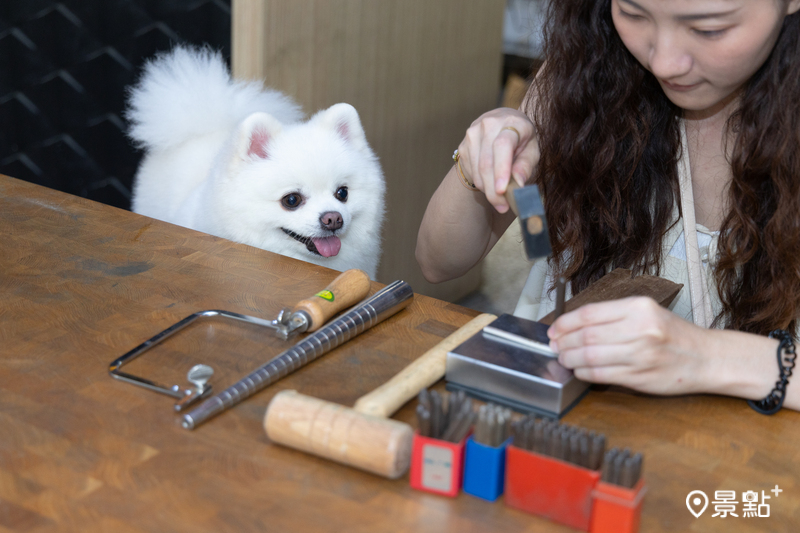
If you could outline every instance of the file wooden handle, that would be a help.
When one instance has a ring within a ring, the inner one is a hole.
[[[313,296],[299,302],[292,312],[303,311],[308,314],[310,321],[307,331],[312,332],[318,329],[337,313],[349,307],[366,298],[370,289],[370,278],[364,271],[357,269],[350,269],[337,276],[326,288]]]

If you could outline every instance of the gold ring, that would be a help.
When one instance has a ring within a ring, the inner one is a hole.
[[[515,128],[511,126],[506,126],[500,130],[501,132],[505,130],[509,130],[512,131],[517,134],[518,137],[521,141],[521,135],[519,131]]]
[[[455,163],[456,169],[462,183],[465,187],[472,191],[476,191],[477,190],[476,186],[472,183],[468,181],[463,172],[460,165],[460,157],[457,148],[453,154],[453,160]]]

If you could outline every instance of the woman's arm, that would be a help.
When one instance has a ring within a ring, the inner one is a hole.
[[[526,115],[516,110],[501,108],[482,115],[470,127],[458,148],[460,167],[465,179],[476,186],[476,191],[469,190],[463,183],[456,167],[452,167],[434,194],[426,210],[418,234],[416,257],[427,280],[436,283],[459,277],[476,265],[492,248],[514,218],[504,197],[509,181],[512,177],[522,186],[529,179],[538,160],[538,145],[533,134],[533,125]]]
[[[559,353],[559,363],[574,370],[576,377],[590,382],[622,385],[643,392],[666,395],[698,393],[712,393],[760,401],[771,392],[779,376],[776,353],[779,341],[762,336],[728,330],[703,329],[682,319],[649,298],[638,297],[587,305],[559,317],[548,331],[552,348]],[[800,411],[800,386],[790,380],[784,403],[785,407]]]
[[[419,230],[415,255],[425,278],[432,283],[438,283],[462,276],[486,256],[513,220],[513,213],[500,214],[488,201],[482,191],[471,191],[461,184],[454,166],[436,190],[427,207]]]

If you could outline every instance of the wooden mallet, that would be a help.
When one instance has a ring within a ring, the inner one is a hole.
[[[274,442],[392,479],[402,476],[409,469],[413,434],[412,426],[388,418],[421,390],[434,384],[445,375],[447,353],[496,319],[495,315],[483,314],[474,318],[413,362],[383,385],[357,400],[354,407],[350,408],[288,390],[277,393],[268,406],[264,420],[264,427],[269,438]]]

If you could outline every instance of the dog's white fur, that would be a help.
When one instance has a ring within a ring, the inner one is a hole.
[[[147,151],[134,180],[132,210],[138,213],[338,270],[361,268],[374,280],[380,255],[380,232],[384,214],[385,185],[381,168],[367,142],[356,110],[348,104],[336,104],[302,123],[300,108],[290,99],[277,91],[265,90],[258,83],[233,82],[220,55],[205,49],[179,47],[147,63],[140,82],[131,89],[127,116],[131,123],[130,137]],[[326,254],[336,250],[330,235],[340,238],[341,250],[330,258],[308,250],[314,246],[305,244],[285,233],[284,228],[298,236],[317,239]],[[320,216],[327,213],[341,214],[342,228],[324,227]],[[294,193],[303,201],[294,209],[285,206],[281,200]],[[346,201],[341,201],[342,186],[347,188]]]

